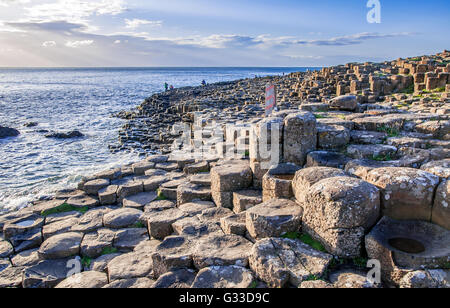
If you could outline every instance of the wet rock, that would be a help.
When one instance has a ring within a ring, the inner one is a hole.
[[[104,226],[108,228],[117,229],[129,227],[135,225],[138,221],[143,212],[139,210],[131,208],[123,208],[119,209],[106,213],[103,217],[103,222]]]
[[[117,199],[117,195],[116,193],[118,189],[118,186],[116,185],[111,185],[109,186],[104,188],[98,191],[98,195],[100,203],[103,205],[111,205],[116,203]]]
[[[54,288],[65,289],[73,288],[80,289],[94,289],[101,288],[107,284],[108,284],[108,279],[105,273],[90,271],[86,271],[88,272],[83,272],[72,276],[64,280]]]
[[[200,269],[211,266],[236,265],[244,267],[248,265],[248,256],[252,246],[252,243],[240,236],[234,235],[211,235],[211,236],[200,238],[192,255],[194,266],[198,269]]]
[[[57,132],[51,133],[45,135],[46,138],[65,139],[80,138],[85,136],[80,132],[75,130],[76,131],[72,131],[65,133],[61,132]]]
[[[295,286],[299,286],[304,281],[313,276],[318,277],[323,276],[332,259],[332,256],[315,250],[309,246],[299,241],[286,239],[274,238],[269,238],[257,242],[252,248],[249,261],[250,267],[256,274],[258,278],[266,283],[271,287],[284,287],[288,282]]]
[[[284,234],[290,232],[296,232],[300,229],[303,211],[299,205],[291,201],[283,199],[272,199],[272,200],[265,202],[250,209],[246,213],[246,227],[252,237],[256,239],[259,239],[271,237],[279,237]]]
[[[311,187],[305,197],[306,202],[303,205],[303,230],[322,243],[329,253],[343,257],[356,257],[360,255],[364,234],[375,224],[379,217],[380,213],[380,193],[377,187],[361,180],[349,177],[335,177],[322,180]]]
[[[80,195],[69,198],[66,203],[71,206],[79,208],[87,207],[91,208],[96,206],[100,204],[99,203],[98,199],[85,195]]]
[[[100,190],[109,186],[110,182],[109,180],[105,179],[97,179],[85,183],[83,187],[84,190],[87,194],[92,195],[97,195]]]
[[[381,201],[383,209],[383,214],[395,219],[405,220],[412,219],[416,219],[430,221],[432,212],[434,191],[439,183],[439,177],[420,170],[409,168],[380,168],[370,171],[366,178],[368,182],[373,184],[381,189]]]
[[[249,288],[252,284],[254,280],[253,275],[251,271],[245,268],[238,266],[213,266],[206,268],[202,269],[197,275],[192,285],[192,288],[237,288]]]
[[[20,133],[19,131],[13,128],[4,127],[0,126],[0,139],[6,138],[9,137],[15,137],[19,135]]]
[[[80,251],[80,247],[83,236],[81,233],[70,232],[56,235],[44,241],[38,251],[40,258],[49,260],[50,259],[60,259],[73,256],[78,255]]]
[[[346,174],[343,170],[335,168],[325,167],[310,167],[312,168],[307,168],[297,171],[293,180],[292,185],[294,194],[296,198],[297,202],[302,203],[306,201],[305,197],[310,187],[322,180],[327,178],[334,177],[346,176]]]
[[[178,269],[173,271],[166,273],[158,278],[158,280],[154,283],[153,288],[190,288],[196,276],[196,274],[193,270],[189,269]]]

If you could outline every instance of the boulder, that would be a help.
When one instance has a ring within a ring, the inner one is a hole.
[[[375,283],[367,279],[367,275],[365,272],[353,270],[339,270],[341,271],[333,272],[330,276],[330,281],[333,285],[334,288],[343,289],[359,289],[376,288],[380,288],[381,284]]]
[[[100,203],[103,205],[111,205],[116,203],[117,199],[117,194],[118,186],[116,185],[110,185],[98,191],[98,195]]]
[[[443,159],[445,160],[433,161],[428,163],[421,166],[421,170],[431,173],[444,179],[448,179],[450,176],[450,159]]]
[[[73,225],[70,230],[73,232],[91,233],[103,227],[103,216],[109,212],[113,210],[108,208],[103,207],[99,207],[88,211],[84,214],[77,220],[77,224]]]
[[[177,205],[180,205],[196,200],[208,201],[211,200],[211,188],[200,185],[189,183],[185,183],[177,187]]]
[[[332,149],[339,149],[345,146],[349,143],[350,139],[350,131],[343,126],[335,125],[327,125],[321,124],[317,126],[317,137],[318,139],[317,144],[318,148],[329,150]]]
[[[246,236],[245,235],[247,231],[246,224],[246,214],[247,213],[243,212],[239,214],[226,217],[220,219],[220,225],[222,229],[225,234],[234,234],[242,236]]]
[[[259,239],[271,237],[279,237],[289,232],[296,232],[300,230],[303,211],[301,207],[297,203],[284,199],[273,199],[258,205],[250,209],[246,213],[246,227],[252,237],[256,239]]]
[[[311,187],[308,191],[305,197],[306,202],[302,204],[304,209],[303,218],[303,230],[310,234],[314,239],[322,243],[325,248],[332,254],[347,258],[360,256],[364,235],[377,221],[380,215],[380,193],[378,188],[362,180],[349,177],[335,177],[322,180]]]
[[[85,136],[80,132],[76,130],[65,133],[63,132],[56,132],[50,133],[45,135],[46,138],[65,139],[80,138]]]
[[[199,271],[192,285],[192,288],[203,288],[201,289],[210,288],[223,289],[238,288],[242,289],[249,288],[252,284],[254,280],[253,273],[249,270],[245,268],[238,266],[214,266],[206,268]]]
[[[411,168],[393,168],[381,168],[375,169],[368,173],[366,180],[381,189],[381,201],[383,214],[395,219],[404,220],[415,219],[429,221],[431,220],[434,193],[439,182],[439,177],[427,172]]]
[[[38,253],[38,249],[31,249],[19,253],[15,255],[15,256],[11,258],[11,263],[16,267],[20,267],[31,266],[35,265],[40,262],[39,256]]]
[[[297,287],[303,282],[313,277],[322,277],[326,270],[332,260],[332,256],[315,250],[311,247],[297,240],[284,239],[278,238],[269,238],[258,241],[251,250],[249,261],[250,267],[256,274],[258,278],[266,283],[271,287],[278,288],[284,287],[289,283]]]
[[[343,170],[335,168],[327,167],[311,167],[300,170],[296,172],[292,183],[293,191],[296,199],[300,204],[306,201],[305,197],[310,187],[322,180],[328,178],[335,177],[346,176],[346,174]]]
[[[22,274],[25,268],[23,267],[7,267],[0,271],[0,287],[1,289],[10,288],[19,288],[22,283]]]
[[[444,270],[423,270],[413,271],[408,273],[401,279],[400,284],[400,288],[417,289],[443,288],[450,289],[450,269]]]

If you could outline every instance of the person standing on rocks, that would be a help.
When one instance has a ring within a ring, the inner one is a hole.
[[[167,93],[169,86],[167,82],[166,81],[165,86],[165,90]]]

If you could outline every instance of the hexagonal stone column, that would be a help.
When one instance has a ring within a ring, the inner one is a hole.
[[[284,132],[283,136],[284,140],[283,157],[285,162],[290,162],[300,166],[304,165],[306,161],[306,155],[310,152],[316,150],[317,139],[316,119],[312,113],[308,112],[301,112],[296,114],[288,115],[284,121]]]
[[[427,172],[411,168],[393,168],[383,168],[375,169],[368,173],[366,180],[371,183],[380,188],[382,197],[381,199],[383,214],[394,219],[405,220],[414,220],[414,219],[427,221],[431,220],[434,193],[436,188],[439,183],[439,177]]]
[[[247,163],[240,161],[233,161],[217,166],[211,169],[211,190],[212,198],[216,205],[220,207],[233,208],[233,192],[245,189],[252,185],[252,171]]]
[[[260,239],[270,237],[278,237],[288,232],[296,232],[300,229],[303,210],[298,204],[286,199],[273,199],[263,203],[249,209],[246,213],[246,226],[251,236],[256,239]]]
[[[348,258],[352,257],[356,257],[360,255],[365,232],[369,230],[376,222],[380,213],[380,196],[379,189],[373,185],[361,180],[349,177],[334,177],[320,181],[311,187],[306,195],[303,205],[304,209],[303,220],[303,230],[310,234],[313,238],[321,242],[327,251],[335,255]]]

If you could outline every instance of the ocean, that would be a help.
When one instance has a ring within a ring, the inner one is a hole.
[[[136,107],[146,98],[157,92],[163,91],[165,82],[175,87],[198,86],[203,79],[210,83],[302,71],[313,68],[67,68],[61,69],[0,69],[0,125],[18,129],[21,133],[18,137],[0,139],[0,211],[8,211],[24,207],[31,201],[51,195],[61,189],[74,188],[82,176],[133,162],[139,159],[137,153],[110,153],[108,146],[117,142],[119,128],[124,124],[123,120],[112,117],[114,113]],[[43,131],[67,131],[78,130],[84,134],[85,138],[62,140],[45,138]],[[28,128],[23,125],[29,122],[37,122],[38,126]]]

